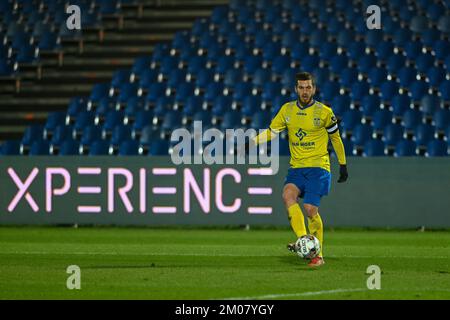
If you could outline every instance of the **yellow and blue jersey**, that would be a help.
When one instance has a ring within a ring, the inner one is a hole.
[[[317,101],[313,100],[309,105],[302,106],[296,101],[292,101],[284,104],[274,118],[273,118],[269,127],[270,133],[266,131],[256,137],[254,142],[259,143],[265,140],[269,140],[276,134],[288,129],[289,146],[291,155],[290,164],[291,168],[299,168],[318,167],[330,171],[330,161],[327,147],[330,137],[340,164],[346,164],[344,148],[339,133],[337,120],[331,108]]]

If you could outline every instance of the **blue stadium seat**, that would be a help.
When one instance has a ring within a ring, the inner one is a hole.
[[[107,140],[95,140],[97,141],[93,141],[89,147],[89,156],[97,156],[108,155],[110,154],[109,141]]]
[[[386,81],[387,79],[388,74],[386,69],[381,67],[374,67],[372,68],[371,68],[368,74],[368,80],[371,86],[374,87],[380,87],[382,83]]]
[[[222,130],[239,128],[241,125],[241,120],[240,113],[237,111],[228,111],[224,113],[222,121],[220,124],[220,129]]]
[[[405,47],[406,44],[412,40],[412,33],[409,29],[405,28],[399,28],[401,29],[396,29],[398,30],[394,32],[393,41],[394,42],[396,46],[403,47]],[[407,12],[407,10],[401,10],[401,13],[403,13]]]
[[[213,116],[216,117],[221,118],[224,114],[227,111],[231,110],[232,102],[231,97],[229,96],[224,96],[220,95],[214,100],[213,105],[211,111]],[[199,102],[198,106],[202,106]]]
[[[123,110],[117,111],[119,110],[112,110],[108,112],[107,111],[102,128],[104,132],[112,132],[112,131],[116,126],[124,123],[124,118],[125,114]]]
[[[201,121],[203,126],[210,126],[212,122],[212,113],[209,111],[203,110],[199,110],[201,111],[197,111],[193,116],[192,121]]]
[[[77,155],[81,154],[79,152],[80,143],[78,141],[71,139],[67,139],[63,141],[62,142],[59,149],[58,155],[63,156],[70,156]]]
[[[227,87],[233,87],[237,82],[241,82],[243,77],[243,71],[239,69],[229,69],[231,70],[227,70],[224,76],[224,85]]]
[[[142,69],[139,74],[139,88],[143,89],[144,88],[149,88],[152,84],[156,82],[158,77],[158,71],[155,69]]]
[[[365,54],[360,57],[357,61],[357,67],[360,72],[364,74],[368,74],[372,68],[372,67],[376,65],[377,61],[377,59],[375,55],[371,53],[367,54]]]
[[[343,30],[339,30],[336,39],[336,41],[340,48],[349,48],[351,45],[355,40],[355,35],[353,30],[347,29],[341,29]]]
[[[445,6],[442,4],[444,3],[431,3],[426,10],[426,16],[432,21],[438,21],[441,16],[445,16],[445,14],[443,14],[445,11]]]
[[[320,59],[327,61],[330,61],[336,54],[337,56],[337,44],[332,42],[325,42],[320,45],[319,54]]]
[[[318,86],[319,86],[323,83],[330,80],[330,72],[328,68],[318,68],[314,70],[313,69],[312,73],[315,79]],[[291,89],[292,87],[295,83],[295,73],[296,73],[295,69],[289,69],[289,71],[293,71],[292,76],[290,82],[286,85],[282,82],[284,88]]]
[[[273,73],[280,75],[286,70],[290,68],[291,61],[289,56],[280,56],[282,55],[275,57],[272,63],[271,69]]]
[[[392,112],[386,109],[381,109],[383,110],[377,110],[374,114],[372,122],[373,129],[376,131],[382,131],[388,124],[392,122],[393,115]]]
[[[55,128],[54,133],[50,142],[51,146],[60,146],[64,141],[69,139],[73,139],[73,126],[69,125],[60,125]]]
[[[427,69],[431,68],[434,62],[434,57],[429,53],[422,53],[418,55],[415,60],[416,68],[419,72],[424,74],[429,70]]]
[[[444,101],[450,101],[450,80],[445,80],[440,84],[439,89],[439,93],[441,97]]]
[[[24,44],[19,48],[15,59],[17,63],[24,64],[28,64],[33,63],[37,61],[39,56],[39,50],[37,49],[32,45],[28,44]]]
[[[354,146],[352,141],[348,139],[344,139],[342,140],[343,142],[346,156],[350,156],[353,155]]]
[[[143,128],[140,135],[139,142],[143,145],[150,145],[152,141],[153,141],[160,138],[161,132],[155,127],[151,125],[150,125],[143,127]]]
[[[175,97],[175,101],[178,103],[185,101],[187,97],[194,96],[195,87],[194,83],[190,82],[182,82],[184,83],[180,83],[176,89]]]
[[[44,32],[40,35],[39,40],[37,46],[41,51],[51,51],[56,49],[59,47],[58,42],[57,34],[50,31],[47,32]]]
[[[419,101],[427,94],[428,90],[428,86],[426,82],[422,80],[417,80],[413,82],[412,81],[410,88],[410,93],[412,100],[416,102]]]
[[[262,96],[261,94],[263,100],[269,100],[273,97],[281,94],[281,90],[282,88],[281,83],[277,82],[268,82],[264,84],[262,92]]]
[[[398,76],[399,82],[401,87],[406,88],[410,86],[412,82],[416,80],[417,72],[414,67],[408,66],[410,67],[404,66],[398,72]]]
[[[425,154],[425,156],[430,157],[438,157],[447,156],[449,155],[448,150],[448,146],[446,142],[442,140],[439,140],[435,139],[430,141],[427,145],[427,150]]]
[[[214,101],[214,100],[217,96],[222,95],[224,89],[224,85],[221,83],[217,82],[213,82],[208,85],[205,91],[204,96],[205,101],[210,102]]]
[[[231,56],[220,56],[217,61],[217,64],[215,68],[215,73],[220,74],[225,74],[227,71],[228,70],[233,68],[234,66],[235,61],[234,57],[230,55]]]
[[[148,92],[146,96],[146,107],[153,106],[157,103],[156,102],[160,97],[165,96],[166,87],[166,83],[162,83],[154,82],[153,84],[152,82],[148,88]]]
[[[410,109],[411,102],[411,98],[406,94],[397,94],[392,98],[391,103],[393,113],[394,117],[401,117],[406,111],[406,110]]]
[[[434,43],[432,48],[435,55],[438,60],[444,60],[450,53],[450,49],[448,45],[448,41],[440,40],[439,40]]]
[[[373,130],[371,126],[367,124],[359,124],[355,126],[351,139],[351,140],[354,144],[355,145],[364,145],[366,141],[368,141],[372,136]]]
[[[386,67],[389,73],[394,74],[398,74],[399,70],[404,66],[406,65],[406,57],[400,54],[396,54],[392,55],[388,58]]]
[[[322,94],[322,98],[323,97],[326,99],[331,99],[339,94],[340,86],[338,82],[332,81],[328,81],[321,85],[321,87],[320,90]]]
[[[357,81],[351,86],[350,95],[353,101],[361,101],[363,97],[369,94],[369,91],[370,87],[367,82],[363,81]]]
[[[378,59],[384,61],[388,59],[393,53],[394,55],[394,46],[392,42],[388,41],[379,41],[375,43],[373,47],[375,47],[375,53]]]
[[[114,146],[118,146],[124,141],[129,140],[131,139],[132,127],[131,125],[127,125],[119,124],[112,129],[112,133],[111,137],[110,144]]]
[[[0,155],[11,155],[9,156],[16,155],[20,155],[20,141],[18,140],[7,140],[0,145]]]
[[[133,75],[137,75],[141,78],[143,73],[146,71],[150,71],[151,60],[151,56],[140,56],[135,59],[131,68],[131,72]]]
[[[384,128],[383,133],[382,139],[387,146],[394,146],[402,139],[404,131],[403,127],[399,124],[395,124],[391,123],[392,124],[389,124]]]
[[[422,112],[426,115],[431,116],[434,114],[436,110],[440,108],[441,101],[440,100],[436,95],[429,95],[429,94],[422,97],[420,104],[420,108]]]
[[[415,128],[414,133],[414,138],[418,146],[423,146],[427,145],[429,141],[433,139],[435,131],[435,127],[430,124],[426,124],[422,123]]]
[[[382,101],[389,101],[393,99],[393,97],[399,93],[399,85],[394,81],[392,81],[388,80],[381,84],[380,90],[381,96]]]
[[[120,86],[119,90],[119,94],[116,100],[120,103],[126,103],[130,98],[135,97],[137,96],[138,90],[138,84],[136,83],[124,83]]]
[[[301,69],[307,72],[311,72],[315,69],[319,67],[320,59],[318,56],[319,55],[312,54],[314,55],[308,55],[303,58],[300,62]]]
[[[380,98],[376,95],[370,95],[370,94],[364,96],[361,101],[361,107],[362,115],[366,118],[371,118],[374,114],[380,108],[381,102]]]
[[[113,97],[105,97],[98,101],[97,106],[95,109],[95,113],[96,117],[103,119],[108,112],[116,109],[117,100]]]
[[[352,38],[347,50],[347,53],[348,57],[354,61],[358,61],[363,55],[365,55],[366,44],[362,41],[355,41],[355,38]]]
[[[67,111],[67,117],[71,118],[75,118],[78,113],[82,111],[87,111],[87,100],[83,97],[75,97],[70,100]]]
[[[140,145],[138,141],[134,140],[126,140],[121,143],[119,147],[118,154],[120,156],[132,156],[139,155],[139,149]]]
[[[206,64],[206,57],[204,56],[194,56],[188,61],[187,68],[187,73],[193,75],[197,74],[201,69],[205,68]]]
[[[84,128],[80,139],[80,144],[84,146],[84,145],[88,146],[91,145],[93,141],[100,140],[102,137],[102,131],[100,126],[95,125],[91,125]]]
[[[405,128],[405,129],[413,131],[417,125],[418,126],[422,121],[422,115],[420,111],[418,110],[412,109],[408,109],[410,110],[406,110],[402,117],[402,123]]]
[[[365,42],[369,48],[374,48],[377,54],[379,53],[379,45],[384,43],[383,40],[383,32],[384,31],[375,29],[366,32]],[[384,59],[379,56],[378,57],[383,60]]]
[[[404,47],[404,50],[407,58],[411,61],[413,61],[421,54],[423,47],[423,45],[421,41],[419,40],[409,41]]]
[[[434,66],[427,70],[427,79],[429,83],[432,87],[438,88],[441,83],[446,79],[446,74],[447,74],[443,66],[438,66],[436,67]]]
[[[181,115],[179,112],[175,111],[170,111],[165,114],[161,125],[161,129],[168,132],[178,128],[181,127]]]
[[[367,157],[380,156],[384,156],[385,154],[385,149],[384,144],[381,140],[375,139],[369,139],[364,145],[363,152],[363,156]]]
[[[152,156],[163,155],[168,155],[169,147],[169,142],[166,140],[160,139],[158,139],[151,142],[149,150],[148,155]]]
[[[203,69],[196,75],[195,86],[197,88],[205,89],[210,83],[214,81],[214,74],[211,69]],[[185,91],[186,96],[189,96],[193,94],[194,87],[192,85],[192,87],[188,84],[181,84],[181,86],[184,86],[183,90],[178,90],[177,88],[177,97],[178,95],[178,91]]]
[[[97,3],[99,7],[99,13],[103,15],[113,15],[120,12],[120,1],[118,0],[97,0]]]
[[[445,130],[450,123],[450,110],[448,109],[438,109],[434,114],[433,119],[433,123],[437,130]]]
[[[242,101],[245,97],[253,95],[252,94],[253,85],[249,82],[237,82],[239,83],[235,83],[233,90],[232,97],[234,101]]]
[[[271,119],[271,117],[269,113],[264,111],[260,111],[255,113],[252,117],[250,124],[250,128],[257,129],[265,129],[269,127]]]
[[[31,125],[26,128],[22,138],[21,140],[21,144],[27,146],[31,145],[34,141],[42,140],[43,138],[43,126],[39,125]]]
[[[92,102],[97,102],[101,100],[102,98],[107,97],[109,96],[109,92],[110,86],[108,83],[98,83],[100,84],[95,84],[93,88],[89,97],[89,101]]]
[[[397,142],[395,146],[394,156],[397,157],[415,156],[416,154],[416,145],[413,140],[402,139]]]
[[[353,109],[354,110],[349,110],[345,111],[342,118],[342,122],[341,124],[343,128],[347,131],[351,131],[355,128],[357,124],[361,123],[361,115],[360,111]]]
[[[248,96],[244,98],[242,107],[241,112],[243,116],[248,117],[252,117],[257,111],[261,109],[261,105],[262,101],[260,97],[258,96]]]
[[[351,98],[347,95],[336,95],[331,101],[331,107],[335,114],[335,115],[339,116],[342,115],[345,111],[349,109],[351,102]]]
[[[432,47],[433,44],[438,40],[439,40],[441,34],[437,29],[433,28],[428,28],[430,29],[423,30],[421,35],[421,39],[423,43],[426,47]]]
[[[186,118],[192,118],[192,117],[195,113],[196,112],[202,109],[203,101],[202,97],[196,96],[190,96],[192,97],[188,97],[186,103],[183,108],[181,112],[183,117]]]
[[[261,68],[259,69],[257,69],[253,75],[252,80],[252,82],[253,86],[261,88],[263,87],[265,83],[269,82],[271,78],[271,74],[270,70]]]
[[[122,84],[130,82],[131,70],[127,69],[122,69],[115,71],[113,74],[111,82],[111,87],[114,88],[118,88],[122,86]]]
[[[424,30],[428,29],[429,25],[429,21],[428,21],[427,17],[423,16],[415,15],[417,16],[412,17],[409,27],[412,32],[420,34]]]
[[[442,32],[447,34],[450,33],[450,17],[447,15],[443,15],[438,21],[437,25],[437,29]]]
[[[330,70],[334,73],[336,74],[340,74],[344,69],[348,67],[348,62],[349,64],[348,58],[344,55],[335,55],[335,56],[331,58],[330,65]]]
[[[53,132],[57,126],[60,126],[65,124],[66,116],[65,112],[52,112],[48,115],[46,123],[44,127],[44,137],[48,137],[49,133]]]
[[[30,156],[50,155],[50,149],[49,142],[44,140],[35,140],[31,145],[29,153]]]

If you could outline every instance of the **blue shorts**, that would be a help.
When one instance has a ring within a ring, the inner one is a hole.
[[[321,197],[328,194],[330,192],[331,184],[331,174],[327,170],[320,168],[289,168],[288,173],[285,180],[285,185],[289,183],[295,184],[300,191],[300,197],[304,199],[304,203],[310,204],[319,207],[320,203]]]

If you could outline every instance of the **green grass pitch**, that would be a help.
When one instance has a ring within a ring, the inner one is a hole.
[[[229,298],[248,299],[450,299],[450,232],[380,231],[350,230],[325,231],[325,265],[319,269],[311,269],[306,266],[306,262],[286,250],[286,243],[293,240],[293,233],[287,229],[265,230],[209,229],[91,228],[22,227],[0,227],[0,299],[225,299]],[[66,289],[66,281],[69,276],[65,271],[70,264],[81,267],[81,290],[70,290]],[[381,270],[381,290],[371,290],[367,289],[367,280],[370,276],[366,271],[369,265],[378,265]]]

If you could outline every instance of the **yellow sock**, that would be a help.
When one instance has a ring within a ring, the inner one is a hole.
[[[323,222],[318,212],[316,215],[312,217],[313,218],[308,217],[308,228],[311,234],[315,236],[319,241],[320,243],[321,251],[319,255],[321,258],[323,255]]]
[[[297,237],[298,238],[307,234],[304,218],[303,214],[299,205],[299,204],[296,203],[288,208],[288,213],[289,219],[291,226]]]

